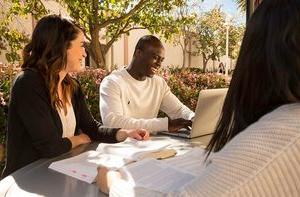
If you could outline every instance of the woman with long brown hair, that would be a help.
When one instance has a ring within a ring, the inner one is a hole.
[[[11,93],[8,116],[7,155],[6,165],[2,176],[4,177],[10,174],[16,170],[38,159],[48,157],[54,157],[66,152],[79,145],[88,143],[92,140],[109,143],[113,143],[125,140],[128,136],[140,140],[146,139],[150,136],[146,130],[127,130],[116,128],[105,128],[93,118],[87,107],[84,95],[79,84],[69,73],[77,72],[82,69],[81,62],[86,57],[84,46],[84,36],[82,31],[69,21],[53,14],[43,18],[38,22],[33,32],[31,41],[24,49],[24,62],[22,65],[22,72],[17,76],[12,88]]]

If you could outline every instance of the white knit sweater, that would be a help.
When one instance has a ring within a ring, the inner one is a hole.
[[[108,76],[101,82],[100,91],[100,110],[102,119],[104,126],[129,129],[142,128],[152,131],[168,131],[168,118],[157,118],[159,110],[164,111],[171,119],[179,118],[190,119],[195,115],[192,111],[180,102],[176,96],[172,92],[163,78],[155,75],[155,76],[151,78],[147,77],[144,81],[139,81],[135,79],[125,69],[115,71]]]
[[[291,196],[295,197],[300,196],[300,103],[281,106],[261,119],[247,128],[233,139],[220,151],[214,154],[206,168],[198,178],[183,188],[179,191],[170,193],[166,196],[199,196],[212,197],[227,196],[225,197],[239,196],[243,197],[248,196],[259,197],[263,196],[274,197]],[[127,196],[161,196],[161,194],[141,188],[136,188],[135,190],[125,189],[125,183],[111,186],[111,194],[118,195],[118,191],[122,191]]]

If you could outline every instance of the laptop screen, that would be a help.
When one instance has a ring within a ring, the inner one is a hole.
[[[211,89],[201,90],[199,94],[195,115],[192,127],[191,137],[196,137],[213,133],[215,129],[217,123],[219,119],[224,102],[227,92],[228,88],[222,88],[220,89]]]

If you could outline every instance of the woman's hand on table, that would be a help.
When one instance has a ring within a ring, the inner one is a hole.
[[[80,134],[80,135],[69,137],[69,141],[70,140],[72,144],[72,148],[74,148],[82,144],[90,143],[91,141],[91,140],[88,135],[87,135],[83,133]]]

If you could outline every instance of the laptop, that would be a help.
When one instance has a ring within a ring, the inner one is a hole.
[[[193,121],[192,127],[190,130],[186,129],[181,129],[177,132],[158,132],[165,135],[169,135],[187,138],[193,138],[211,134],[215,131],[216,126],[220,116],[223,105],[227,92],[228,88],[222,88],[218,89],[208,89],[200,91],[197,103],[195,114]]]

